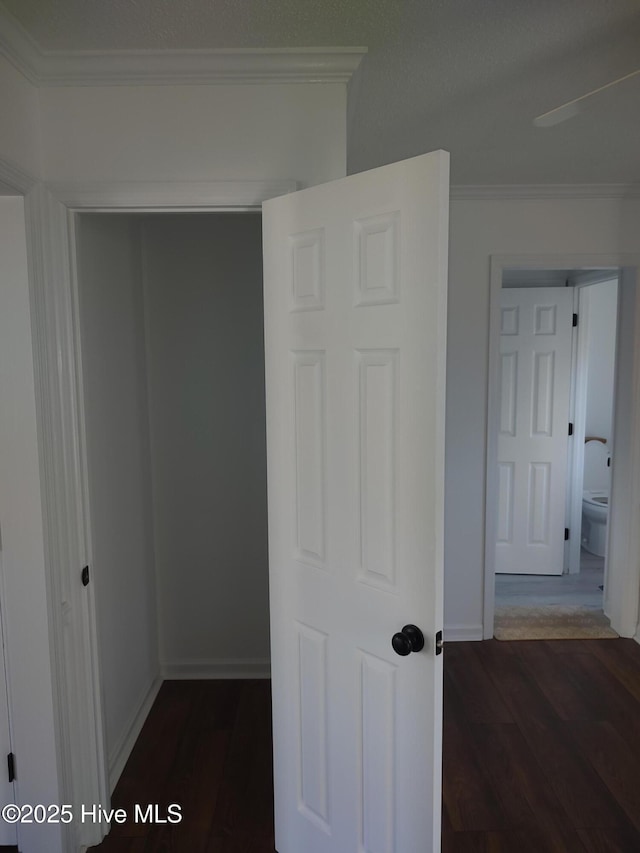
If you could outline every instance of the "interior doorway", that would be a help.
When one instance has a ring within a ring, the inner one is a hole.
[[[95,580],[99,655],[109,787],[114,788],[163,679],[269,677],[265,421],[261,217],[256,212],[225,213],[81,213],[76,216],[77,288],[90,537],[89,562]]]
[[[605,615],[619,627],[620,599],[624,569],[617,559],[609,559],[611,547],[620,549],[620,526],[625,524],[626,507],[619,486],[611,491],[616,424],[632,392],[625,365],[634,343],[617,338],[620,268],[575,266],[528,266],[504,262],[493,271],[487,491],[485,637],[494,634],[494,608],[500,608],[499,635],[506,615],[510,629],[505,638],[509,638],[519,619],[541,617],[541,625],[564,609],[579,626],[581,617],[594,618],[607,636],[615,636]],[[635,276],[626,271],[626,310],[634,310]],[[529,331],[529,338],[518,339],[518,317]],[[596,500],[607,509],[592,510],[591,504]],[[626,445],[621,455],[628,463],[630,450]],[[516,433],[526,433],[526,440],[519,443]],[[627,476],[619,470],[617,479]]]
[[[533,618],[572,622],[575,631],[581,618],[602,616],[613,438],[612,417],[614,405],[618,270],[512,270],[503,271],[501,300],[500,373],[500,418],[498,440],[499,493],[495,592],[500,634],[505,619],[520,615],[522,621]],[[573,503],[579,504],[578,524],[571,525]]]

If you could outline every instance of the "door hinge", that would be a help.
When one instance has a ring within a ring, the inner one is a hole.
[[[16,777],[15,772],[15,756],[11,751],[7,756],[8,778],[10,784],[14,781]]]
[[[89,584],[90,580],[89,573],[89,566],[87,565],[82,569],[81,576],[82,583],[85,587]]]
[[[569,528],[565,528],[564,533],[564,540],[567,541],[569,540],[570,536],[570,532]]]
[[[435,654],[438,655],[442,654],[444,644],[442,631],[441,630],[436,633],[435,638]]]
[[[577,313],[573,313],[572,320],[572,325],[573,327],[577,327],[578,323],[578,315]]]
[[[573,423],[570,422],[568,425],[568,435],[571,436],[572,436],[574,431],[574,427]]]

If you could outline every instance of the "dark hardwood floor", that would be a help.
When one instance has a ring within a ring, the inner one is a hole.
[[[443,813],[443,853],[486,851],[492,853],[543,853],[559,851],[598,853],[633,853],[640,850],[640,646],[631,640],[612,640],[460,643],[446,646],[445,679]]]
[[[445,649],[444,773],[442,853],[638,853],[640,849],[640,646],[631,640],[451,643]],[[134,803],[181,804],[184,820],[178,825],[115,824],[107,840],[91,850],[100,853],[274,853],[272,805],[269,682],[254,681],[165,681],[112,799],[114,806],[133,814]]]
[[[113,825],[110,834],[101,845],[89,849],[103,853],[274,853],[271,736],[270,682],[229,680],[225,681],[165,681],[112,797],[112,806],[133,815],[135,804],[159,804],[163,811],[174,802],[182,807],[183,820],[178,824],[159,825],[136,823],[130,820],[121,825]]]

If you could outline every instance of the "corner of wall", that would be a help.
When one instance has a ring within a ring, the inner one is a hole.
[[[158,666],[158,672],[149,685],[145,686],[135,707],[119,739],[110,751],[108,758],[108,765],[110,793],[113,792],[142,729],[160,689],[163,682]]]

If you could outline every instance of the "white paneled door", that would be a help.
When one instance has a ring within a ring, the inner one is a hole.
[[[568,450],[573,288],[503,288],[501,296],[500,376],[499,381],[500,399],[498,450],[498,521],[495,570],[499,573],[560,575],[563,571],[565,545],[566,489]]]
[[[264,255],[270,581],[276,841],[278,853],[431,853],[440,849],[442,656],[436,655],[436,633],[442,629],[443,490],[448,201],[448,154],[436,152],[269,201],[264,206]],[[402,628],[417,625],[426,640],[422,651],[413,632]]]

